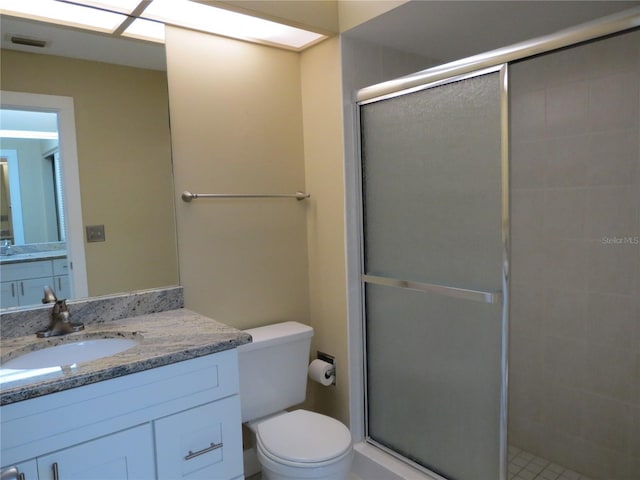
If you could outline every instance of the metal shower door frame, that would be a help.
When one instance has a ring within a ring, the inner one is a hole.
[[[391,286],[422,292],[428,292],[483,303],[502,304],[501,323],[501,381],[499,426],[500,438],[499,458],[500,466],[500,480],[507,480],[507,378],[508,358],[507,354],[508,318],[509,213],[508,170],[509,161],[508,131],[508,64],[501,64],[439,79],[431,82],[370,98],[357,102],[356,120],[358,133],[361,129],[360,106],[450,84],[493,73],[499,73],[500,108],[501,227],[502,259],[501,280],[502,290],[497,292],[486,292],[463,289],[435,284],[428,284],[368,275],[364,272],[365,258],[365,246],[362,172],[361,135],[357,138],[358,159],[357,165],[358,183],[358,216],[360,223],[359,240],[360,259],[362,330],[364,378],[364,424],[366,441],[385,451],[389,454],[439,480],[447,479],[388,448],[371,438],[368,431],[367,366],[365,287],[366,283]]]

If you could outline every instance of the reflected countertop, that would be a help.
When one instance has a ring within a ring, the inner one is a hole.
[[[9,255],[0,255],[0,265],[7,264],[19,263],[36,261],[60,259],[62,258],[66,258],[67,254],[66,250],[53,250],[51,251],[47,251],[23,253],[16,253]]]
[[[251,341],[251,335],[189,310],[182,308],[117,320],[99,321],[86,325],[85,330],[64,336],[42,339],[33,335],[0,339],[1,361],[5,362],[26,353],[51,346],[83,340],[105,338],[131,338],[137,341],[137,345],[121,353],[80,364],[36,370],[10,370],[0,368],[0,406],[141,371],[234,348]]]

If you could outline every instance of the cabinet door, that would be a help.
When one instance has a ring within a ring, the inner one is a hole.
[[[13,467],[17,468],[20,480],[38,480],[38,476],[37,465],[36,460],[29,460],[15,465],[8,465],[0,468],[0,472],[4,474],[6,469]]]
[[[60,275],[54,277],[54,285],[52,285],[56,293],[58,299],[70,299],[70,290],[69,275]]]
[[[17,287],[19,282],[0,282],[0,308],[14,307],[19,305],[19,301]]]
[[[54,288],[53,277],[44,277],[42,278],[38,278],[23,280],[16,282],[18,285],[20,300],[20,305],[27,305],[40,304],[42,301],[45,285]]]
[[[127,479],[138,480],[155,479],[154,453],[153,448],[153,435],[150,423],[81,444],[38,458],[37,461],[40,480],[123,480]]]
[[[235,478],[243,473],[240,404],[239,396],[235,395],[230,397],[166,417],[155,422],[158,479],[174,480],[179,479],[214,479],[218,480]]]

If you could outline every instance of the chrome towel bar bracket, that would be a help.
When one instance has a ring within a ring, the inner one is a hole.
[[[200,198],[294,198],[300,201],[310,198],[310,194],[299,191],[293,194],[205,194],[192,193],[188,191],[184,191],[181,196],[182,200],[185,202],[190,202],[195,199]]]

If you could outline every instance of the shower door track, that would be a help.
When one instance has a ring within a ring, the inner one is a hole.
[[[356,101],[359,105],[364,102],[381,100],[403,94],[414,89],[418,90],[429,84],[452,77],[469,73],[541,54],[620,32],[640,27],[640,6],[619,13],[608,16],[551,34],[515,44],[434,67],[397,79],[380,83],[372,86],[361,89],[357,92]]]

